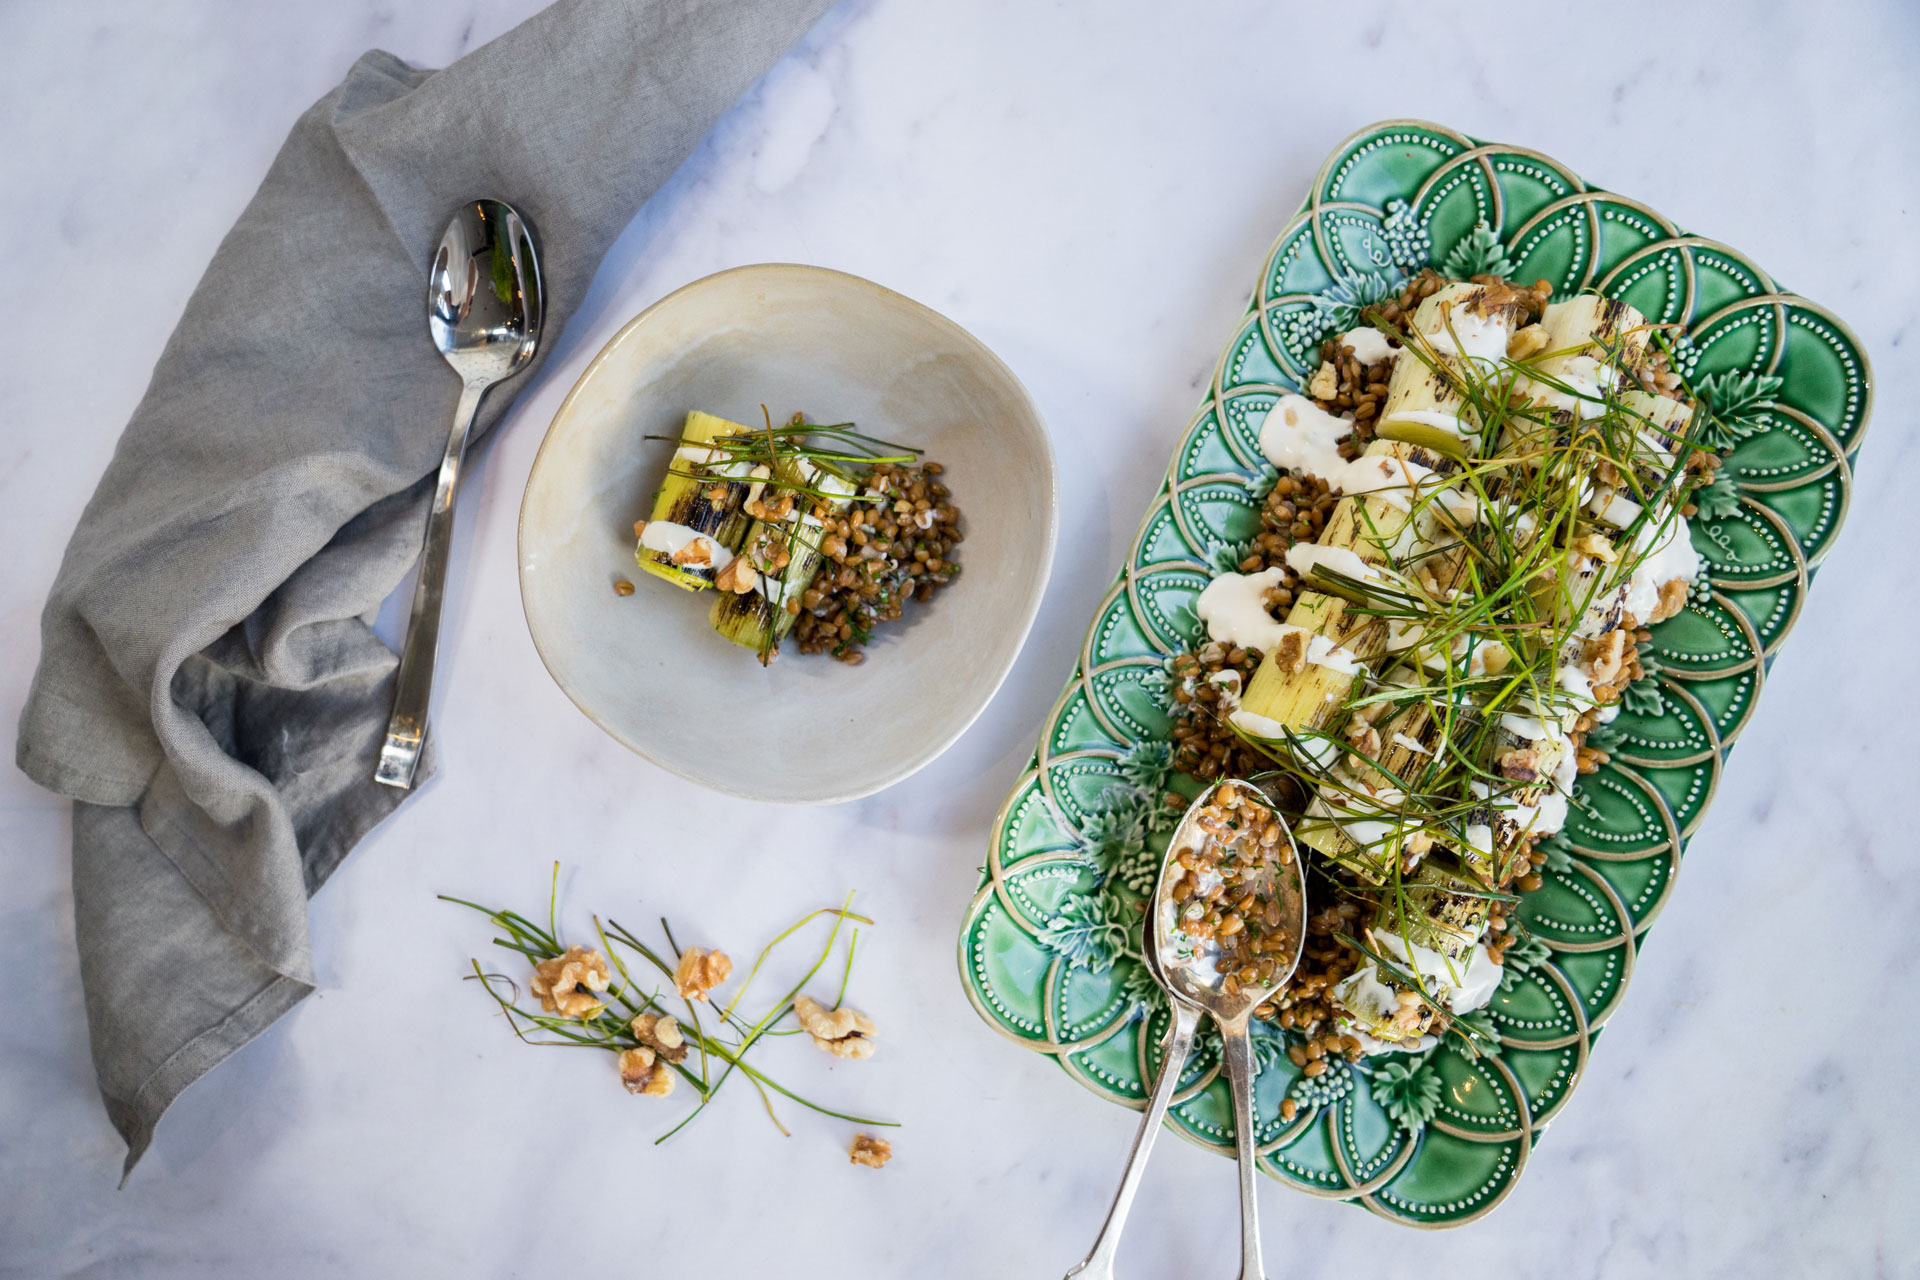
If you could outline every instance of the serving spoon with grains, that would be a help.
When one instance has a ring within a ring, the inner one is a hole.
[[[1287,826],[1258,785],[1233,778],[1211,786],[1192,803],[1175,830],[1148,908],[1145,958],[1149,972],[1170,997],[1172,1016],[1160,1068],[1112,1206],[1089,1256],[1067,1274],[1068,1279],[1112,1280],[1119,1238],[1204,1012],[1220,1027],[1235,1120],[1242,1227],[1242,1280],[1264,1280],[1257,1209],[1255,1120],[1252,1093],[1255,1064],[1249,1032],[1251,1014],[1289,980],[1300,959],[1307,921],[1302,864]]]

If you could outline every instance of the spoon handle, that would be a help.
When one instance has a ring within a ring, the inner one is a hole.
[[[1246,1018],[1242,1016],[1220,1026],[1233,1110],[1241,1211],[1242,1245],[1241,1280],[1265,1280],[1258,1222],[1256,1124],[1253,1097],[1255,1061]]]
[[[453,507],[470,428],[489,383],[476,379],[465,382],[440,467],[436,489],[428,517],[422,555],[409,624],[395,686],[394,704],[375,773],[376,782],[404,790],[411,788],[425,735],[453,526]]]
[[[1198,1008],[1174,1000],[1173,1017],[1160,1069],[1111,1209],[1088,1257],[1066,1274],[1068,1279],[1112,1280],[1117,1246],[1151,1151],[1165,1119],[1183,1067],[1192,1046],[1200,1016]]]

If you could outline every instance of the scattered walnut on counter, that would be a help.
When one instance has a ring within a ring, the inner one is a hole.
[[[611,981],[606,961],[598,951],[572,947],[562,956],[538,962],[530,985],[533,993],[540,999],[543,1011],[570,1018],[588,1019],[597,1016],[605,1006],[605,1002],[595,998],[595,994],[606,991]]]
[[[862,1133],[855,1136],[849,1151],[850,1162],[877,1169],[885,1165],[891,1158],[892,1151],[891,1142]]]
[[[645,1012],[635,1017],[630,1024],[632,1032],[642,1045],[649,1048],[662,1060],[676,1064],[683,1061],[689,1052],[689,1047],[677,1020],[670,1015]]]
[[[706,1000],[708,992],[726,980],[732,970],[732,961],[724,952],[693,947],[686,950],[679,959],[674,976],[676,992],[684,999]]]
[[[809,1034],[816,1046],[839,1057],[855,1060],[869,1058],[874,1051],[877,1028],[869,1017],[852,1009],[844,1008],[828,1011],[809,997],[802,995],[795,1000],[794,1010],[801,1026]]]
[[[621,1081],[629,1093],[646,1096],[663,1097],[670,1095],[675,1087],[674,1075],[670,1067],[649,1047],[642,1045],[621,1052],[618,1062]]]

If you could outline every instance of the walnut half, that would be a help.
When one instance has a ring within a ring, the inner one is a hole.
[[[680,1063],[687,1057],[689,1050],[684,1035],[676,1019],[669,1015],[644,1012],[635,1017],[630,1024],[632,1032],[641,1045],[652,1050],[658,1058],[670,1063]]]
[[[809,1034],[816,1046],[839,1057],[856,1060],[870,1058],[875,1048],[876,1025],[867,1016],[847,1007],[828,1011],[809,997],[802,995],[795,1000],[794,1010],[802,1027]]]
[[[597,950],[589,950],[575,946],[569,949],[564,955],[538,962],[530,985],[532,992],[540,999],[543,1011],[571,1018],[587,1019],[597,1016],[605,1006],[605,1002],[595,998],[595,993],[606,991],[611,981],[606,961]]]
[[[862,1133],[856,1135],[849,1150],[850,1162],[877,1169],[885,1165],[892,1156],[891,1142]]]
[[[653,1049],[644,1045],[622,1051],[618,1063],[622,1084],[629,1092],[637,1095],[663,1097],[672,1093],[675,1085],[674,1074],[666,1062],[660,1060]]]
[[[1662,585],[1657,606],[1652,610],[1647,620],[1649,624],[1664,621],[1677,615],[1684,610],[1690,593],[1690,584],[1686,579],[1675,578]]]
[[[726,980],[732,970],[732,961],[724,952],[693,947],[683,952],[676,966],[674,982],[677,993],[684,999],[706,1000],[708,992]]]

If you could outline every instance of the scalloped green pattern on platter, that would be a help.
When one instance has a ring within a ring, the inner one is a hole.
[[[1101,798],[1169,729],[1160,664],[1199,634],[1190,605],[1209,573],[1258,522],[1243,485],[1262,479],[1255,435],[1266,407],[1310,373],[1318,343],[1420,266],[1550,279],[1558,296],[1594,288],[1674,327],[1687,375],[1769,390],[1725,458],[1739,501],[1693,521],[1695,543],[1710,567],[1685,613],[1653,629],[1659,672],[1618,727],[1612,761],[1578,784],[1566,852],[1520,914],[1541,958],[1526,968],[1510,962],[1510,981],[1485,1013],[1502,1051],[1476,1058],[1449,1040],[1418,1065],[1430,1104],[1411,1113],[1392,1104],[1409,1089],[1398,1054],[1306,1078],[1287,1058],[1277,1032],[1262,1040],[1256,1106],[1263,1168],[1313,1196],[1354,1201],[1389,1219],[1423,1228],[1459,1225],[1489,1212],[1513,1187],[1541,1130],[1569,1099],[1603,1025],[1623,997],[1641,940],[1672,892],[1687,839],[1704,816],[1727,756],[1846,511],[1854,463],[1872,405],[1868,363],[1845,326],[1728,247],[1687,233],[1636,201],[1597,189],[1551,159],[1416,121],[1389,121],[1355,134],[1327,159],[1303,208],[1280,234],[1113,588],[1094,615],[1078,664],[994,827],[987,865],[960,937],[961,976],[978,1013],[1005,1036],[1054,1058],[1083,1086],[1137,1109],[1158,1057],[1166,1010],[1136,957],[1126,885],[1155,866],[1164,831],[1125,830]],[[1191,1141],[1232,1153],[1231,1115],[1216,1052],[1201,1043],[1168,1122]]]

